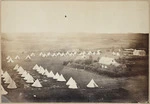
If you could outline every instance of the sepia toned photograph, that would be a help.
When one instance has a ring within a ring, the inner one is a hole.
[[[1,14],[1,71],[1,102],[4,103],[69,103],[78,103],[148,103],[149,99],[148,93],[149,91],[148,84],[149,86],[149,26],[147,22],[149,18],[148,9],[148,1],[111,1],[113,2],[105,1],[96,1],[92,2],[82,1],[2,1]]]

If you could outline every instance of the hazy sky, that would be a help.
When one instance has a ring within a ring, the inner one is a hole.
[[[79,32],[102,33],[148,33],[149,31],[149,21],[148,2],[146,1],[114,1],[114,0],[110,2],[108,1],[96,1],[92,2],[78,1],[2,1],[2,9],[1,11],[2,15],[1,24],[2,28],[2,32],[6,33],[19,32],[57,32],[57,33],[61,32],[65,33],[66,32]],[[67,16],[65,19],[65,15]]]

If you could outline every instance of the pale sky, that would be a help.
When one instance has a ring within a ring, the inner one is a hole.
[[[110,2],[108,1],[95,1],[91,2],[79,1],[2,1],[1,20],[1,31],[4,33],[21,33],[28,32],[26,33],[51,32],[63,33],[70,32],[77,32],[100,33],[149,33],[149,11],[148,2],[146,1],[114,1],[114,0]],[[65,15],[67,16],[65,19]]]

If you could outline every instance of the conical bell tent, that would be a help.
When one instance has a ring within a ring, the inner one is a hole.
[[[30,74],[28,73],[27,73],[24,78],[25,81],[26,79],[27,81],[28,77],[30,77]]]
[[[13,58],[9,58],[7,62],[8,63],[12,63],[15,62],[11,59]]]
[[[41,66],[39,66],[36,70],[38,73],[41,69]]]
[[[14,58],[17,60],[21,59],[20,58],[18,55]]]
[[[77,84],[71,84],[71,86],[70,84],[68,88],[71,89],[78,89]]]
[[[41,65],[37,70],[37,72],[41,74],[42,73],[44,72],[44,69]]]
[[[29,76],[28,77],[26,81],[26,83],[34,83],[34,79],[31,75]]]
[[[1,94],[4,95],[8,94],[8,92],[4,89],[2,85],[1,86]]]
[[[98,87],[98,86],[93,79],[88,83],[87,87],[90,88],[94,88]]]
[[[74,80],[70,81],[68,88],[71,89],[78,89],[76,81],[73,79]]]
[[[37,70],[39,67],[37,64],[33,67],[33,70]]]
[[[24,59],[28,60],[32,59],[31,58],[29,55]]]
[[[30,56],[35,56],[35,53],[31,53]]]
[[[43,75],[47,75],[49,73],[47,69],[46,68]]]
[[[55,76],[53,72],[54,71],[49,71],[51,72],[47,74],[48,79],[49,78],[53,78]]]
[[[42,56],[43,54],[44,53],[40,52],[39,56]]]
[[[49,74],[48,70],[45,70],[45,71],[44,75],[48,76]]]
[[[25,81],[26,79],[26,81],[30,79],[31,79],[35,80],[34,79],[28,72],[24,78]]]
[[[42,69],[38,72],[43,75],[45,71],[46,70]]]
[[[21,69],[18,74],[22,74],[21,75],[23,74],[25,70],[23,69]]]
[[[60,82],[66,81],[66,80],[62,74],[61,74],[57,80],[58,81],[62,81]]]
[[[31,86],[36,87],[42,87],[42,86],[38,79],[36,80],[35,81]]]
[[[7,56],[6,60],[7,58],[7,60],[11,58],[10,56]]]
[[[70,77],[66,84],[67,85],[69,85],[76,82],[74,80],[72,77]]]
[[[5,83],[10,84],[12,81],[12,79],[9,75],[5,80],[4,84]]]
[[[16,89],[17,88],[16,84],[12,79],[11,83],[7,86],[7,88],[12,89]]]
[[[25,77],[27,74],[27,72],[25,70],[22,75],[21,76],[21,77]]]
[[[14,70],[16,70],[20,67],[19,66],[17,63],[16,66],[15,65]]]
[[[19,71],[25,70],[20,66],[17,71],[17,72],[21,72]]]
[[[58,71],[53,78],[54,79],[58,79],[60,75],[59,76]]]
[[[2,78],[6,78],[4,77],[9,76],[8,72],[6,71],[5,71],[2,77]]]
[[[3,78],[5,78],[3,80],[5,81],[9,79],[10,77],[10,75],[6,72]]]

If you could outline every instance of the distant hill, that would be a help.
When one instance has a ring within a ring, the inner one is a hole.
[[[3,45],[1,46],[9,47],[9,50],[17,49],[24,50],[52,50],[67,49],[65,50],[74,49],[88,49],[107,48],[117,47],[130,48],[148,48],[148,34],[103,34],[85,33],[65,33],[67,34],[61,33],[32,33],[34,34],[28,33],[23,33],[19,34],[2,34],[2,41],[4,41]],[[7,41],[7,44],[4,42]]]

